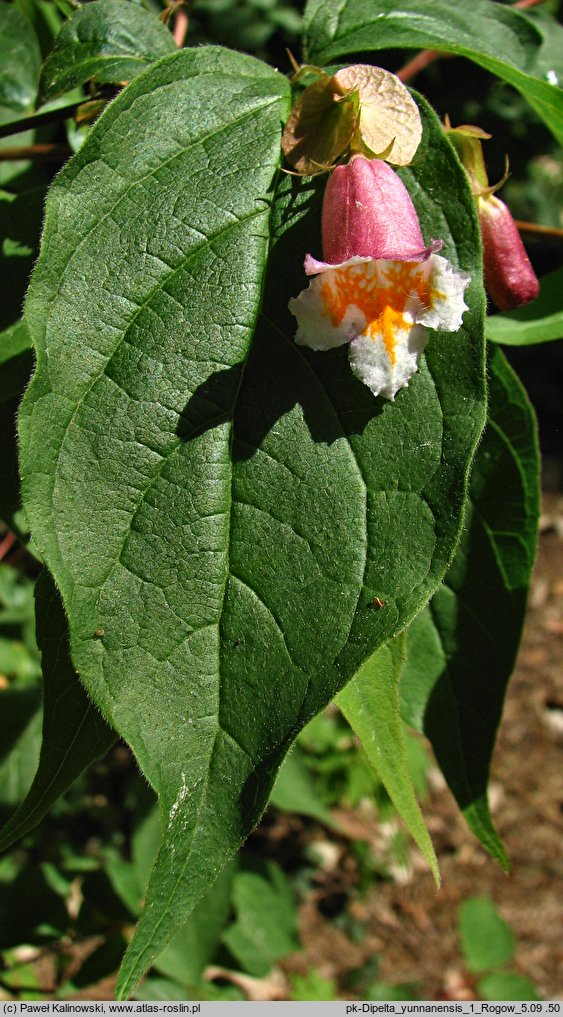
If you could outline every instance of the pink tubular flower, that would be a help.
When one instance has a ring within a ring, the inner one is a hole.
[[[532,267],[509,209],[502,201],[490,193],[489,195],[477,197],[478,210],[483,246],[484,276],[485,287],[496,306],[501,310],[509,310],[525,305],[537,297],[539,290],[539,282]]]
[[[462,297],[470,278],[468,274],[454,268],[435,252],[442,248],[442,240],[425,246],[415,208],[405,187],[393,169],[381,160],[356,156],[347,164],[336,168],[329,179],[323,200],[322,229],[324,262],[307,255],[305,262],[306,274],[314,277],[306,290],[290,301],[288,306],[298,321],[296,342],[316,350],[324,350],[348,343],[352,370],[374,393],[392,400],[417,369],[417,361],[428,340],[427,327],[455,332],[461,325],[465,304]]]

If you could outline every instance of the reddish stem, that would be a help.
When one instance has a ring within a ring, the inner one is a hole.
[[[16,161],[30,159],[40,162],[49,161],[61,161],[66,159],[72,154],[72,150],[65,144],[47,143],[27,146],[20,146],[0,148],[0,161]]]
[[[442,51],[432,50],[424,50],[420,52],[395,73],[403,83],[409,80],[437,59],[445,55]]]
[[[178,48],[181,48],[184,44],[188,28],[188,16],[184,9],[179,9],[176,15],[173,33],[174,39]]]
[[[8,531],[0,543],[0,561],[4,560],[5,558],[16,541],[16,537],[12,532]]]
[[[563,239],[563,229],[545,226],[526,221],[518,220],[514,220],[515,225],[520,232],[545,236],[550,236],[559,239]]]

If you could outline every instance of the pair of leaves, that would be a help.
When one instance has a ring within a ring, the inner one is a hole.
[[[0,5],[0,54],[2,58],[2,73],[0,77],[0,123],[7,122],[0,136],[11,135],[50,123],[53,119],[52,101],[93,79],[101,84],[119,84],[129,81],[157,59],[175,52],[176,45],[170,32],[159,19],[136,4],[119,0],[95,0],[76,10],[59,29],[57,12],[55,22],[49,9],[39,11],[33,6],[24,15],[11,4]],[[55,35],[54,44],[48,43],[49,52],[42,66],[38,38],[33,26],[34,20],[39,32]],[[50,103],[50,107],[30,116],[37,102],[39,92],[39,105]],[[69,104],[69,115],[75,112],[76,102]],[[18,119],[17,113],[27,115]]]
[[[395,48],[430,48],[466,57],[517,88],[544,121],[559,141],[563,140],[563,95],[557,84],[562,77],[561,59],[563,30],[551,20],[546,27],[519,11],[511,10],[491,0],[472,0],[471,4],[455,7],[446,0],[399,0],[336,0],[309,0],[305,13],[305,49],[307,58],[311,63],[326,64],[352,54]],[[560,43],[554,44],[554,34]],[[558,63],[552,63],[556,55]]]
[[[319,252],[320,187],[286,177],[279,181],[270,224],[271,187],[279,158],[280,124],[289,104],[286,80],[257,61],[226,51],[207,49],[174,54],[137,78],[102,116],[84,147],[58,178],[48,199],[43,249],[25,310],[39,362],[21,414],[22,471],[26,506],[37,542],[61,591],[69,620],[72,655],[82,681],[110,723],[131,745],[160,798],[168,829],[147,893],[147,904],[122,971],[119,992],[125,996],[259,818],[280,762],[301,726],[330,700],[370,652],[405,626],[438,586],[456,544],[467,470],[484,420],[483,342],[478,230],[467,183],[434,116],[426,109],[420,163],[404,175],[420,211],[424,235],[444,237],[447,255],[475,275],[463,328],[457,335],[435,335],[418,374],[394,405],[378,401],[349,372],[345,350],[319,356],[296,349],[286,301],[303,286],[302,259],[310,245]],[[261,319],[257,322],[270,229],[274,237]],[[373,611],[374,596],[385,600],[385,610]]]
[[[455,557],[432,601],[409,626],[405,649],[405,633],[376,652],[336,699],[359,738],[402,818],[438,878],[437,863],[412,790],[397,713],[393,711],[394,700],[399,701],[399,682],[403,717],[430,740],[442,770],[471,829],[485,847],[506,869],[510,863],[490,817],[487,795],[489,769],[506,688],[513,668],[525,614],[527,592],[536,552],[539,505],[539,454],[534,414],[524,390],[501,351],[489,350],[490,391],[487,426],[474,464],[462,536]]]
[[[404,719],[429,737],[442,770],[471,829],[495,858],[508,868],[508,859],[488,812],[487,789],[489,768],[505,693],[514,664],[525,614],[527,592],[536,551],[539,508],[539,455],[534,415],[525,392],[501,351],[492,347],[489,352],[489,418],[473,469],[463,532],[454,560],[438,592],[409,628],[407,659],[401,675],[401,702]]]

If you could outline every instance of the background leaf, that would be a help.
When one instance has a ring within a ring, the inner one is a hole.
[[[3,281],[3,291],[0,312],[0,518],[12,529],[18,532],[19,528],[15,517],[21,502],[17,458],[16,417],[21,397],[31,375],[33,360],[30,336],[26,325],[21,319],[22,307],[31,269],[37,255],[46,188],[38,187],[17,195],[0,190],[0,277]]]
[[[287,111],[287,81],[255,60],[215,48],[178,52],[137,78],[102,115],[84,146],[58,177],[49,198],[42,251],[25,312],[37,348],[38,368],[21,413],[21,447],[26,506],[38,544],[58,582],[69,618],[73,659],[82,680],[113,726],[130,743],[168,818],[165,838],[149,884],[143,915],[122,969],[118,993],[126,995],[255,824],[267,800],[277,769],[300,728],[329,701],[370,652],[405,626],[439,584],[457,541],[468,469],[484,420],[483,311],[478,228],[466,178],[428,108],[419,164],[403,174],[417,202],[425,235],[444,237],[447,256],[475,275],[463,326],[457,334],[435,334],[417,375],[393,405],[376,399],[350,373],[345,349],[323,357],[297,349],[287,302],[304,284],[303,257],[311,245],[320,252],[320,186],[282,177],[274,208],[274,249],[256,333],[270,223],[269,189],[279,156],[281,118]],[[385,610],[372,611],[373,596],[385,599]]]
[[[480,995],[486,1000],[511,1001],[532,1001],[541,999],[533,983],[525,977],[508,972],[494,972],[479,980],[477,987]]]
[[[294,745],[283,762],[276,779],[270,798],[270,803],[279,809],[311,817],[330,827],[335,825],[328,810],[319,799],[317,788],[311,772],[305,762],[303,754],[298,745]]]
[[[185,986],[192,990],[200,984],[204,970],[212,958],[231,911],[231,894],[234,872],[234,864],[229,864],[222,871],[218,878],[191,913],[187,922],[158,957],[154,966],[159,972],[181,982]]]
[[[238,872],[234,878],[232,899],[236,912],[236,921],[224,932],[223,940],[244,971],[255,977],[262,977],[268,974],[275,962],[298,948],[297,929],[297,912],[291,886],[281,870],[274,862],[267,862],[264,875],[252,872]]]
[[[398,812],[431,868],[435,881],[439,885],[440,879],[437,859],[415,796],[407,762],[402,725],[399,713],[399,680],[406,654],[406,636],[401,634],[370,657],[336,698],[336,702],[360,740],[364,750]]]
[[[464,529],[460,545],[442,586],[409,628],[407,660],[401,678],[401,702],[404,719],[429,737],[442,771],[470,827],[485,847],[507,867],[507,856],[491,821],[487,801],[488,772],[506,688],[514,665],[524,619],[528,587],[535,558],[539,507],[539,462],[535,418],[524,390],[500,350],[489,348],[490,383],[489,420],[474,466]]]
[[[563,268],[559,268],[540,279],[540,292],[538,297],[527,306],[507,313],[488,316],[486,320],[486,334],[488,339],[499,344],[514,346],[522,346],[545,342],[563,338]]]
[[[33,28],[40,46],[41,53],[44,58],[51,49],[55,38],[58,33],[63,22],[64,18],[56,3],[51,0],[14,0],[14,5],[25,17]]]
[[[31,341],[26,325],[21,321],[0,333],[0,519],[13,531],[21,535],[17,517],[21,504],[20,486],[18,470],[17,436],[16,432],[17,414],[22,394],[29,380],[33,366],[33,355],[30,347]]]
[[[2,239],[0,250],[0,271],[3,284],[2,303],[0,307],[0,364],[5,360],[4,350],[3,331],[20,320],[30,273],[38,252],[46,190],[45,186],[39,186],[16,195],[0,189],[0,235]]]
[[[432,48],[466,57],[508,82],[520,91],[558,139],[563,141],[563,93],[546,75],[549,69],[559,81],[563,77],[561,63],[550,69],[544,66],[544,47],[551,35],[550,52],[554,53],[553,32],[563,41],[563,30],[554,22],[545,27],[522,13],[488,0],[471,0],[471,4],[454,7],[446,0],[402,0],[340,0],[328,3],[324,0],[309,0],[305,14],[305,47],[307,61],[320,64],[333,62],[347,55],[372,52],[383,49],[412,48]],[[559,42],[559,62],[563,47]]]
[[[0,122],[13,117],[12,111],[23,112],[33,107],[36,99],[41,61],[41,54],[36,35],[30,23],[13,4],[0,3]]]
[[[0,695],[0,822],[4,822],[25,796],[32,782],[38,758],[41,741],[41,696],[38,688],[2,688]],[[2,655],[2,648],[0,644],[0,662]]]
[[[4,850],[36,826],[54,803],[68,788],[87,766],[106,752],[115,740],[115,733],[105,723],[79,682],[68,652],[68,636],[66,620],[59,596],[48,573],[44,571],[36,583],[37,641],[42,655],[43,687],[43,738],[38,768],[32,785],[25,799],[0,832],[0,850]]]
[[[104,83],[128,82],[154,61],[175,51],[176,45],[170,32],[155,16],[133,3],[125,3],[121,0],[96,0],[80,8],[62,27],[43,66],[41,74],[41,93],[44,101],[63,93],[91,79]]]
[[[23,575],[12,566],[2,562],[0,566],[0,672],[3,676],[4,680],[8,679],[8,689],[34,685],[40,673],[39,656],[34,633],[34,609],[33,596],[34,584],[33,580]]]
[[[503,965],[511,961],[514,951],[514,939],[511,929],[499,914],[494,904],[490,899],[482,897],[466,900],[458,912],[458,924],[463,955],[468,968],[473,972],[479,972]]]

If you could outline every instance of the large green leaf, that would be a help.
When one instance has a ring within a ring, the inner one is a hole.
[[[406,639],[403,633],[377,650],[336,698],[336,702],[360,740],[368,758],[384,785],[393,803],[431,868],[437,885],[440,881],[438,864],[433,847],[416,799],[408,767],[401,719],[399,713],[399,681],[406,654]]]
[[[36,35],[30,23],[12,4],[0,3],[0,122],[4,119],[2,107],[16,111],[24,111],[32,107],[36,99],[41,61],[41,54]]]
[[[554,22],[547,27],[518,11],[509,9],[491,0],[471,0],[470,4],[453,5],[449,0],[308,0],[305,16],[305,43],[307,60],[321,64],[333,62],[346,55],[395,48],[432,48],[466,57],[516,87],[541,117],[559,140],[563,140],[563,94],[556,83],[562,78],[561,65],[551,68],[545,67],[545,50],[548,42],[553,53],[553,34],[559,38],[559,62],[563,51],[563,29]]]
[[[506,313],[489,316],[486,320],[486,333],[489,340],[503,345],[524,346],[551,341],[563,338],[563,268],[559,268],[540,279],[540,292],[537,298],[525,307]]]
[[[37,772],[27,795],[19,807],[0,831],[0,850],[5,850],[37,825],[52,805],[68,788],[87,766],[106,752],[115,740],[115,734],[106,724],[79,682],[68,653],[68,637],[66,621],[60,598],[47,572],[43,572],[36,584],[37,641],[42,654],[43,683],[43,738]]]
[[[83,148],[59,176],[48,200],[43,248],[30,289],[26,312],[39,363],[21,415],[21,446],[26,508],[34,536],[62,592],[70,624],[73,660],[86,687],[111,723],[131,745],[168,818],[165,838],[149,884],[146,906],[122,970],[118,993],[126,995],[258,820],[285,752],[304,723],[325,705],[372,651],[406,625],[438,585],[456,546],[469,464],[484,421],[483,308],[478,227],[466,178],[429,110],[420,161],[403,175],[419,205],[425,235],[444,237],[447,255],[475,275],[464,324],[457,334],[435,334],[416,377],[393,405],[377,399],[351,375],[345,349],[324,355],[303,352],[293,342],[295,324],[286,303],[304,284],[303,256],[312,243],[320,254],[320,186],[282,176],[274,206],[274,243],[260,323],[256,330],[268,241],[272,179],[279,159],[280,121],[287,109],[288,83],[262,63],[222,49],[178,52],[138,77],[103,114]],[[385,610],[372,610],[374,596],[385,599]]]
[[[429,737],[441,768],[472,830],[486,848],[506,866],[506,854],[492,823],[487,802],[488,773],[506,687],[512,671],[523,625],[530,574],[535,558],[539,504],[539,462],[534,415],[521,384],[499,349],[490,348],[490,405],[488,425],[476,459],[462,540],[443,585],[409,629],[407,661],[401,677],[402,710],[406,720]]]
[[[175,51],[176,45],[170,32],[156,17],[134,3],[127,3],[122,0],[96,0],[78,9],[71,19],[64,24],[56,39],[54,47],[44,63],[41,74],[41,93],[44,101],[63,93],[93,78],[102,83],[129,81],[154,61]]]

